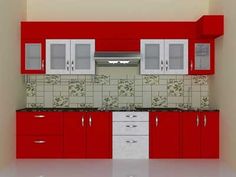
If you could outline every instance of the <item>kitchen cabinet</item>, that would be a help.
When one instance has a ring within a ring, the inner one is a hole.
[[[95,74],[95,62],[94,58],[95,46],[95,40],[55,40],[57,39],[53,40],[49,39],[51,40],[46,40],[46,74]]]
[[[179,158],[180,156],[180,131],[181,133],[180,126],[180,113],[178,112],[150,112],[149,117],[150,115],[150,133],[149,137],[150,143],[149,154],[150,158],[154,159],[157,158]]]
[[[187,39],[175,40],[159,40],[153,39],[149,40],[143,39],[141,41],[141,67],[140,65],[141,70],[141,74],[188,74],[188,41]]]
[[[190,45],[190,59],[189,74],[203,75],[207,75],[214,74],[215,68],[215,52],[214,39],[203,39],[201,40],[191,40]]]
[[[69,112],[64,114],[64,157],[67,158],[112,158],[112,117],[111,112]]]
[[[211,112],[183,112],[182,122],[183,132],[182,130],[183,135],[182,142],[183,140],[182,148],[183,146],[182,152],[183,158],[219,158],[219,112],[213,112],[215,111]]]
[[[43,40],[39,40],[35,39],[33,40],[22,40],[21,43],[21,73],[24,74],[45,74],[45,41]]]
[[[63,114],[60,112],[17,112],[17,130],[16,143],[17,147],[16,150],[17,158],[62,158],[63,152]]]

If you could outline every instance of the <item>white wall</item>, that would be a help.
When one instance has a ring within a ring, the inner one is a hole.
[[[15,158],[15,110],[25,106],[25,94],[22,75],[21,77],[20,72],[20,21],[25,19],[26,15],[26,0],[0,0],[0,62],[1,60],[0,69],[0,167],[8,163]]]
[[[220,108],[221,114],[221,157],[236,169],[236,112],[235,114],[236,106],[235,102],[236,98],[236,78],[235,80],[236,72],[236,13],[235,9],[236,5],[236,0],[210,0],[210,13],[215,14],[224,14],[225,18],[225,32],[224,36],[216,40],[216,74],[211,79],[210,85],[211,101],[215,105]]]
[[[208,13],[209,0],[28,0],[27,11],[27,19],[30,20],[72,20],[70,21],[77,20],[85,21],[92,20],[122,20],[126,21],[131,20],[181,20],[194,20],[198,19],[202,15]]]

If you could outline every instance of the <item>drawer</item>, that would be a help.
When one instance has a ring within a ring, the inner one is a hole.
[[[17,112],[17,134],[20,135],[62,135],[63,133],[63,113],[59,112]]]
[[[148,135],[149,133],[149,122],[113,122],[113,135]]]
[[[17,158],[61,158],[63,153],[63,137],[61,136],[17,136]]]
[[[149,113],[147,112],[113,112],[113,121],[149,121]]]
[[[149,141],[148,136],[113,136],[113,158],[116,159],[148,159],[149,157]]]

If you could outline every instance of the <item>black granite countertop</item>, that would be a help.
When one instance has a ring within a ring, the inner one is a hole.
[[[207,112],[211,112],[220,111],[217,109],[211,109],[213,108],[206,109],[202,109],[184,108],[138,108],[130,109],[114,108],[110,109],[92,108],[26,108],[17,110],[15,111],[19,112],[111,112],[109,111],[116,112],[128,112],[132,111],[141,112],[179,112],[193,112],[198,111],[203,112],[201,111]]]

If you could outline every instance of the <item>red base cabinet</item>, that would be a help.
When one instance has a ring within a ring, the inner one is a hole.
[[[67,158],[112,158],[112,112],[68,112],[64,114],[64,157]]]
[[[150,112],[150,131],[149,135],[150,145],[150,149],[149,153],[151,159],[160,158],[179,158],[180,156],[180,113],[178,112]]]
[[[183,136],[182,141],[182,154],[183,158],[219,158],[219,112],[215,111],[217,112],[186,112],[182,113],[182,132]]]

